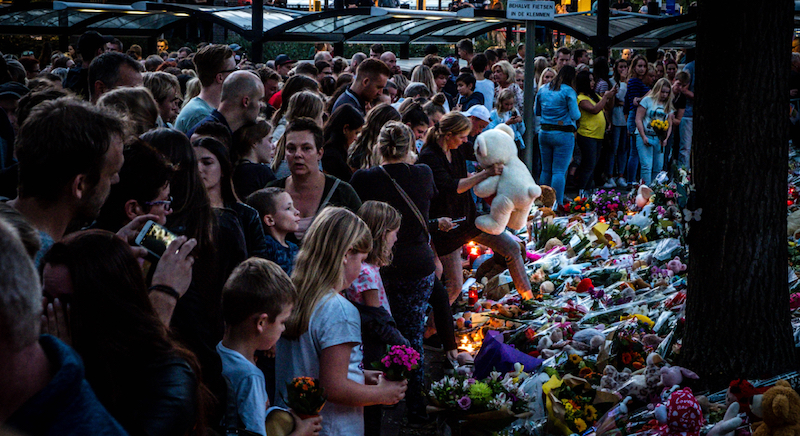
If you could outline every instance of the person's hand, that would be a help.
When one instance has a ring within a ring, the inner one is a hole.
[[[665,148],[667,147],[668,139],[669,138],[665,138],[661,143],[662,147]]]
[[[792,97],[796,97],[800,94],[800,90],[796,89],[792,89],[791,91],[790,89],[790,96]]]
[[[438,229],[441,231],[448,232],[454,228],[454,225],[451,218],[447,217],[441,217],[443,218],[438,218]]]
[[[134,245],[136,238],[146,222],[150,220],[156,221],[159,217],[156,215],[150,214],[146,214],[137,217],[119,230],[116,235],[128,243],[131,247],[137,257],[144,257],[148,254],[145,248]]]
[[[615,96],[617,93],[619,89],[619,87],[615,86],[613,87],[607,91],[606,92],[611,94],[611,96]]]
[[[158,263],[155,270],[152,280],[152,285],[163,285],[171,287],[177,291],[182,297],[187,291],[192,279],[192,266],[194,262],[194,258],[191,254],[192,250],[196,247],[197,243],[196,239],[188,239],[184,236],[180,236],[170,243]]]
[[[386,380],[382,374],[379,378],[377,386],[383,393],[382,398],[384,399],[382,404],[387,405],[392,405],[396,404],[404,398],[408,383],[407,379],[398,382]]]
[[[306,436],[317,435],[321,430],[322,416],[317,416],[306,419],[302,419],[298,416],[293,414],[295,421],[295,430],[290,434],[297,436]]]
[[[504,166],[502,163],[497,163],[499,164],[495,164],[484,170],[486,173],[488,177],[496,176],[500,176],[503,172]]]
[[[640,135],[640,136],[642,139],[644,145],[649,145],[649,142],[647,136],[643,134]]]
[[[462,105],[460,104],[456,104],[454,108],[453,109],[453,110],[458,112],[462,111]]]
[[[49,334],[58,338],[68,345],[72,346],[71,335],[68,322],[68,318],[71,314],[71,308],[68,303],[65,308],[57,297],[52,303],[48,303],[46,298],[43,298],[43,304],[45,310],[41,317],[41,334]]]
[[[635,97],[634,99],[633,97],[633,106],[638,106],[640,101],[643,99],[639,97]]]

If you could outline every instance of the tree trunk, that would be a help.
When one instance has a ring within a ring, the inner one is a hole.
[[[725,387],[731,379],[773,376],[796,367],[788,306],[786,216],[789,121],[788,85],[794,8],[792,0],[779,0],[761,6],[747,1],[705,0],[699,2],[698,16],[692,177],[696,187],[695,208],[702,208],[702,221],[691,221],[689,240],[689,282],[682,364],[698,372],[704,385],[711,388]]]

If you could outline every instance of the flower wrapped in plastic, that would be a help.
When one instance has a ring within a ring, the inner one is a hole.
[[[402,345],[395,345],[387,347],[387,353],[377,362],[372,363],[372,368],[383,372],[386,379],[392,381],[401,381],[407,379],[412,371],[419,367],[420,356],[419,352],[408,346]]]

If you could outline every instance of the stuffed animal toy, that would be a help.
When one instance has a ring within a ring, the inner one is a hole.
[[[671,271],[676,275],[677,275],[686,270],[687,266],[681,262],[680,258],[676,256],[674,259],[670,260],[667,264],[667,269]]]
[[[517,150],[512,129],[503,123],[494,128],[481,133],[475,141],[475,155],[482,168],[488,168],[497,164],[504,165],[503,173],[498,176],[492,176],[476,185],[474,189],[474,194],[481,198],[494,197],[491,202],[491,214],[478,217],[475,222],[476,227],[489,234],[499,235],[508,227],[513,230],[520,230],[525,226],[532,205],[535,199],[541,195],[542,191],[533,179],[530,172],[523,162],[517,156]]]
[[[609,364],[604,369],[600,384],[600,389],[609,392],[616,392],[617,388],[621,386],[629,380],[631,376],[631,370],[627,367],[620,373],[614,366]]]
[[[779,380],[775,385],[764,393],[760,403],[760,411],[755,401],[753,405],[753,411],[763,417],[763,423],[755,429],[752,436],[796,436],[800,435],[800,396],[792,389],[790,384],[784,380]]]
[[[668,399],[670,393],[678,388],[683,383],[684,378],[691,379],[699,379],[698,375],[692,371],[679,366],[673,366],[669,367],[663,367],[660,371],[660,382],[664,389],[662,393],[662,400],[665,401]]]
[[[656,353],[650,353],[646,360],[647,365],[644,374],[633,375],[630,380],[618,388],[617,392],[621,397],[630,396],[646,403],[650,401],[654,396],[657,397],[658,389],[661,380],[660,377],[659,364],[663,359]]]
[[[655,413],[656,418],[660,425],[657,430],[657,434],[664,436],[698,436],[701,429],[704,423],[703,413],[699,403],[694,396],[690,388],[683,388],[672,393],[666,405],[661,404],[656,408]]]
[[[788,215],[787,220],[787,236],[792,236],[797,238],[800,227],[800,210],[797,210]]]
[[[542,203],[543,207],[552,210],[556,201],[556,195],[554,190],[552,187],[545,185],[541,185],[541,196],[537,199],[537,203]]]

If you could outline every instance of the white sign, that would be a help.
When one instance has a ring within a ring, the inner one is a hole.
[[[553,21],[555,13],[554,1],[542,1],[520,0],[508,0],[506,19],[540,21]]]

